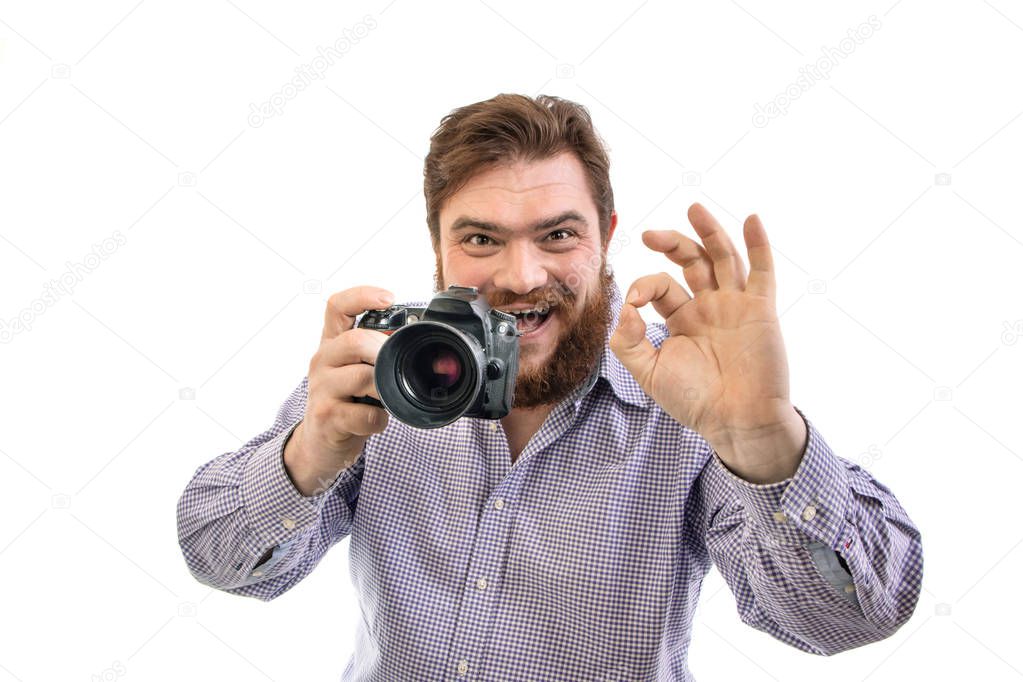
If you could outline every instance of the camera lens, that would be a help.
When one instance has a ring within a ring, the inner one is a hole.
[[[486,360],[484,350],[477,341],[454,326],[439,322],[423,320],[398,329],[381,348],[376,361],[375,380],[383,404],[390,413],[407,424],[428,428],[442,426],[455,420],[472,407],[484,390]]]
[[[450,345],[434,341],[420,346],[412,350],[406,357],[402,374],[411,393],[419,400],[438,407],[445,406],[461,393],[463,378],[466,374],[463,360]]]

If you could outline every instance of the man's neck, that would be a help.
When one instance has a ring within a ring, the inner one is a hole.
[[[513,408],[509,414],[501,419],[502,426],[507,437],[512,463],[516,461],[528,442],[538,430],[555,406],[551,405],[543,405],[533,408]]]

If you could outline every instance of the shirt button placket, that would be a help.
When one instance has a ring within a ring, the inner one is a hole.
[[[478,535],[474,553],[470,561],[469,571],[476,574],[475,578],[470,577],[467,586],[468,590],[456,631],[452,649],[457,679],[465,678],[469,673],[470,659],[466,658],[459,659],[454,657],[472,655],[483,642],[484,625],[490,619],[496,593],[486,592],[496,584],[490,581],[500,577],[499,558],[503,553],[507,537],[507,508],[510,503],[503,497],[494,496],[487,504],[492,513],[484,513],[481,524],[477,530]],[[514,494],[514,489],[508,489],[508,494]]]

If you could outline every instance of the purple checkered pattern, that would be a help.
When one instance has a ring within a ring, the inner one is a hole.
[[[419,430],[392,419],[385,431],[369,438],[359,459],[318,496],[302,497],[289,480],[282,461],[283,445],[304,414],[308,387],[305,378],[281,407],[273,426],[238,449],[200,466],[177,503],[179,539],[188,568],[200,582],[231,593],[270,601],[302,581],[331,546],[350,535],[350,572],[361,608],[354,650],[342,680],[693,680],[686,661],[702,580],[714,563],[730,586],[741,621],[805,652],[826,656],[889,637],[911,617],[922,587],[921,535],[891,491],[857,465],[835,455],[803,413],[810,435],[799,469],[791,479],[768,485],[755,485],[733,475],[700,435],[674,421],[645,394],[606,346],[592,379],[556,407],[513,465],[500,422],[466,417],[440,429]],[[658,347],[668,333],[661,323],[648,325],[647,337]],[[614,329],[622,299],[616,288],[613,304]]]

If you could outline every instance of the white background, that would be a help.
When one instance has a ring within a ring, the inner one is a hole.
[[[1023,9],[1009,2],[760,3],[629,2],[611,5],[464,0],[429,9],[412,0],[286,4],[237,0],[0,4],[0,318],[6,326],[0,352],[0,596],[0,680],[337,680],[348,659],[358,610],[348,575],[347,539],[293,590],[270,604],[213,591],[191,579],[177,546],[174,503],[197,466],[262,432],[308,368],[329,293],[366,282],[388,287],[403,301],[431,293],[433,266],[422,195],[422,163],[431,133],[448,110],[504,92],[559,94],[587,105],[609,147],[623,249],[612,261],[620,284],[673,266],[637,239],[644,228],[675,228],[695,237],[684,210],[703,201],[741,246],[741,220],[759,212],[774,243],[793,397],[839,455],[860,463],[894,491],[924,535],[925,588],[914,618],[889,640],[827,659],[802,653],[742,624],[717,569],[707,578],[695,623],[690,663],[698,680],[1013,680],[1023,676],[1019,621],[1023,526],[1018,509],[1023,446],[1019,423],[1023,306],[1020,302],[1021,208]],[[324,47],[371,20],[374,26],[318,79],[253,128],[249,107],[267,101]],[[830,79],[814,81],[764,126],[753,125],[755,107],[772,101],[873,15],[879,29],[833,61]],[[74,285],[48,304],[42,299],[47,283],[68,276]]]

